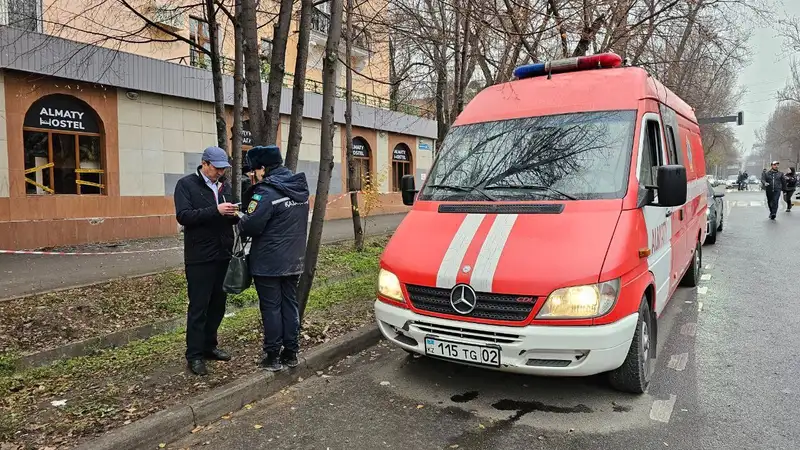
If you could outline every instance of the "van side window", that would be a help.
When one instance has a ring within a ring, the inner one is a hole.
[[[657,167],[662,165],[661,157],[662,153],[660,135],[660,126],[657,121],[649,120],[646,123],[646,135],[644,141],[644,145],[641,151],[641,162],[639,176],[639,183],[645,185],[656,185],[656,179]]]
[[[669,164],[675,164],[684,165],[679,156],[676,144],[674,129],[670,125],[666,125],[666,131],[667,143],[669,154]]]

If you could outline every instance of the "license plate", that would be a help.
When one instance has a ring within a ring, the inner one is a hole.
[[[425,337],[425,350],[427,355],[477,364],[498,367],[500,366],[500,352],[499,348],[474,345],[452,342],[430,337]]]

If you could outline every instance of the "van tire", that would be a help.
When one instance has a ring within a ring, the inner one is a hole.
[[[651,313],[647,297],[643,296],[639,310],[639,315],[635,332],[626,358],[622,365],[608,374],[609,383],[615,389],[619,391],[637,394],[644,394],[650,384],[652,356],[656,344],[653,323],[653,317]]]
[[[695,251],[692,256],[692,260],[689,267],[680,282],[680,285],[686,287],[697,287],[699,283],[702,266],[702,247],[698,241],[696,245]]]

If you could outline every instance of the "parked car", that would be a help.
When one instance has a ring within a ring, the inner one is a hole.
[[[731,189],[737,188],[738,179],[738,175],[729,175],[726,180],[726,182],[725,180],[726,188]]]
[[[706,214],[707,218],[707,230],[705,242],[703,243],[711,245],[716,242],[718,233],[723,230],[724,214],[724,203],[723,198],[726,194],[722,193],[717,193],[714,189],[711,183],[708,183],[708,206]]]

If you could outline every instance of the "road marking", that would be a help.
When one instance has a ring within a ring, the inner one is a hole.
[[[696,323],[688,323],[686,324],[685,324],[681,327],[680,334],[688,336],[694,336],[696,335],[697,325]],[[699,304],[702,305],[702,303]]]
[[[749,206],[748,202],[744,201],[739,201],[737,202],[738,206],[746,207]]]
[[[705,267],[706,270],[710,270],[713,269],[713,264],[707,264]]]
[[[684,371],[688,362],[688,357],[689,357],[688,353],[682,353],[677,355],[671,355],[670,359],[668,363],[668,368],[673,369],[677,371]]]
[[[759,201],[751,201],[750,204],[750,206],[754,206],[758,207],[763,206],[763,202]]]
[[[704,287],[706,286],[697,288],[697,293],[703,295],[704,295],[707,293],[708,289],[708,287]]]
[[[670,418],[676,401],[676,395],[671,394],[669,400],[655,400],[651,408],[650,417],[653,420],[665,423],[669,423]]]
[[[698,302],[698,312],[702,312],[703,308],[703,302]]]
[[[711,280],[711,274],[702,274],[700,278],[701,281],[707,281]]]

